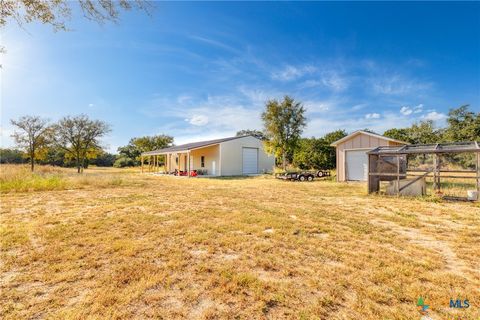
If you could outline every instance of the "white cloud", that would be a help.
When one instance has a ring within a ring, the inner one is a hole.
[[[372,84],[373,92],[374,94],[389,95],[405,95],[415,93],[425,92],[432,87],[432,84],[427,82],[422,82],[416,79],[411,78],[398,74],[389,75],[385,76],[375,74],[370,77],[370,81]]]
[[[432,111],[421,117],[423,120],[442,121],[446,119],[447,117],[448,116],[442,113],[439,113],[435,111]]]
[[[365,118],[368,119],[378,119],[380,118],[380,114],[376,113],[369,113],[365,115]]]
[[[252,89],[245,86],[240,86],[238,89],[242,95],[243,95],[249,100],[246,102],[252,106],[259,107],[263,108],[265,103],[270,99],[277,98],[279,98],[283,95],[279,92],[270,90],[268,91],[260,89]]]
[[[339,92],[343,91],[348,88],[349,82],[346,77],[341,76],[336,70],[325,70],[327,71],[322,71],[318,79],[309,79],[300,84],[299,87],[303,88],[324,87],[334,92]],[[317,71],[315,67],[310,73],[313,73]]]
[[[333,99],[329,99],[331,100],[307,100],[303,102],[303,104],[306,110],[309,114],[316,113],[323,113],[326,111],[333,111],[336,109],[339,102]]]
[[[271,74],[271,78],[275,80],[286,81],[294,80],[302,77],[308,74],[311,74],[316,71],[316,70],[315,66],[309,65],[298,67],[290,65],[287,65],[285,68],[279,71],[274,72]]]
[[[236,132],[245,129],[261,129],[262,125],[260,117],[263,107],[264,100],[267,96],[266,93],[260,90],[251,90],[247,88],[242,88],[237,94],[227,95],[210,95],[205,98],[200,98],[193,95],[188,95],[189,99],[182,99],[184,95],[173,97],[155,97],[147,107],[141,109],[141,112],[149,117],[165,119],[165,124],[161,128],[157,128],[157,132],[167,132],[175,137],[175,144],[204,139],[205,140],[235,135]],[[186,123],[191,124],[186,126]]]
[[[181,95],[177,98],[177,102],[180,104],[182,104],[189,103],[192,99],[192,97],[188,95]]]
[[[369,104],[366,103],[361,103],[363,104],[358,104],[354,105],[351,109],[352,111],[356,111],[360,110],[364,108]]]
[[[310,79],[305,81],[299,86],[302,88],[309,88],[316,87],[322,85],[322,82],[318,80]]]
[[[90,108],[94,107],[94,105],[95,104],[91,103],[88,105]]]
[[[401,113],[406,116],[411,115],[413,112],[414,114],[421,113],[423,110],[423,104],[419,104],[415,106],[414,107],[406,106],[401,107],[400,112]]]
[[[413,111],[410,107],[406,106],[402,106],[404,107],[401,107],[400,112],[401,113],[404,115],[409,115],[413,113]]]
[[[423,107],[424,105],[422,104],[420,104],[418,105],[413,108],[413,112],[415,113],[419,113],[423,111]]]
[[[239,53],[239,51],[235,48],[228,45],[222,42],[212,39],[199,36],[190,36],[191,39],[208,44],[209,45],[210,45],[230,51],[234,53]]]
[[[331,71],[323,73],[322,78],[322,84],[333,91],[338,92],[345,90],[348,86],[348,81],[344,78],[338,75],[338,73],[334,71]]]
[[[306,102],[304,105],[307,111],[310,112],[320,112],[329,110],[329,106],[327,103],[321,102],[312,101],[310,102]]]
[[[209,119],[207,116],[203,115],[194,115],[190,118],[185,119],[185,121],[186,121],[193,125],[198,126],[203,126],[209,123]]]

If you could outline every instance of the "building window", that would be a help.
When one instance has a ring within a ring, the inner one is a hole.
[[[201,156],[201,167],[204,168],[205,166],[205,157],[203,156]]]
[[[179,160],[178,155],[175,160],[176,161],[176,165],[178,165]]]

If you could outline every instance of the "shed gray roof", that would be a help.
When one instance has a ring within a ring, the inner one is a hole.
[[[142,155],[155,155],[174,152],[182,151],[186,151],[199,148],[217,144],[228,141],[246,137],[250,136],[252,135],[246,135],[244,136],[237,136],[211,140],[195,142],[166,148],[162,149],[145,152],[142,153]]]
[[[403,154],[421,154],[444,153],[450,153],[473,152],[480,152],[480,147],[478,142],[475,141],[471,142],[455,142],[449,143],[427,144],[416,144],[401,146],[384,146],[378,147],[366,153],[369,154],[384,154],[388,155]]]

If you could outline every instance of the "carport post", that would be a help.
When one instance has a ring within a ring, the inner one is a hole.
[[[164,157],[165,161],[164,168],[164,173],[167,173],[168,169],[168,154],[165,154]]]
[[[190,164],[190,151],[187,151],[187,169],[188,167],[187,172],[187,177],[190,178],[190,169],[191,171]]]

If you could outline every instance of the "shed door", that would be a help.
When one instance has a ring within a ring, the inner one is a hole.
[[[347,180],[352,181],[366,181],[368,176],[368,157],[365,150],[352,150],[350,151],[346,151],[346,174]]]
[[[258,173],[258,149],[256,148],[243,148],[243,174],[254,174]]]

